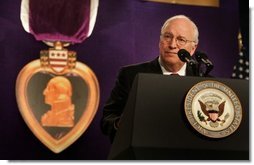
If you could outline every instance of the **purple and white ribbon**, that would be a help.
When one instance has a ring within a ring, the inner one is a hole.
[[[29,33],[33,34],[36,40],[45,41],[60,41],[74,43],[79,43],[83,42],[86,38],[90,36],[93,30],[96,21],[97,13],[99,2],[98,0],[22,0],[21,5],[21,13],[20,15],[22,24],[25,30]]]

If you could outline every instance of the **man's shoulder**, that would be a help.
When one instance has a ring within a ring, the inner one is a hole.
[[[157,58],[153,60],[140,63],[130,64],[132,65],[127,65],[122,67],[121,70],[127,72],[160,72],[160,67],[158,62],[158,58]]]
[[[127,70],[135,69],[140,68],[142,68],[150,65],[151,63],[151,61],[147,61],[145,62],[132,64],[123,66],[122,69]]]

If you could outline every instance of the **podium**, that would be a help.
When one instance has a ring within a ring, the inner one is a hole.
[[[155,74],[138,74],[134,81],[123,115],[121,119],[121,124],[117,132],[109,154],[107,159],[130,160],[249,160],[249,81],[245,80],[195,77],[167,76]],[[236,131],[230,135],[222,138],[209,138],[197,132],[190,124],[185,116],[184,107],[184,103],[185,97],[189,90],[196,84],[206,80],[212,80],[220,82],[226,85],[232,89],[238,97],[242,106],[242,120],[240,125]]]

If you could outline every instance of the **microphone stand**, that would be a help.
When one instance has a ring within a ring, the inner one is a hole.
[[[199,76],[202,77],[206,77],[210,72],[213,68],[213,65],[206,64],[201,61],[199,61],[197,67],[197,71]]]
[[[213,68],[213,65],[207,64],[206,65],[206,71],[204,75],[205,76],[207,76]]]
[[[203,71],[208,69],[206,69],[206,65],[203,64],[203,66],[201,62],[198,62],[197,69],[198,76],[203,77],[204,77],[205,73],[205,71]]]
[[[202,77],[206,77],[213,68],[213,65],[211,61],[210,62],[206,54],[202,52],[196,51],[194,55],[195,58],[198,63],[197,69],[198,71],[199,76]]]
[[[194,76],[195,76],[199,75],[200,77],[199,73],[199,69],[198,71],[199,67],[199,62],[198,64],[194,63],[191,63],[190,61],[189,65],[191,66]]]

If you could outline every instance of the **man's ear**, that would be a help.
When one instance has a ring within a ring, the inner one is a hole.
[[[196,43],[192,48],[192,49],[190,53],[191,56],[194,54],[197,47]]]

